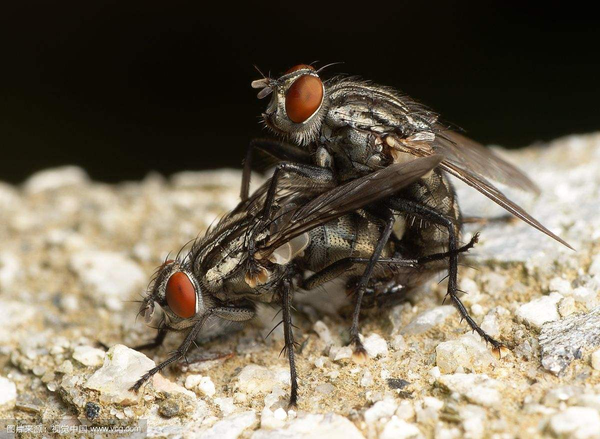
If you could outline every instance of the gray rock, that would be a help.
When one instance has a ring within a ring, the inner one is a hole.
[[[581,358],[584,350],[589,349],[600,345],[600,306],[586,314],[576,315],[571,316],[560,321],[548,323],[543,326],[539,339],[539,343],[541,348],[541,361],[544,368],[549,371],[557,375],[561,374],[573,360]]]

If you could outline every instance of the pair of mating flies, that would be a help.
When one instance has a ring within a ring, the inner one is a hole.
[[[169,330],[188,331],[184,341],[171,357],[143,375],[132,388],[137,391],[150,377],[184,356],[192,343],[235,330],[254,317],[257,302],[281,305],[285,345],[291,372],[290,404],[296,404],[298,390],[291,309],[294,289],[313,290],[335,279],[343,278],[354,301],[350,338],[359,359],[366,354],[359,335],[360,306],[393,304],[441,270],[448,269],[447,296],[472,328],[500,354],[503,345],[483,331],[469,315],[458,295],[457,277],[459,256],[474,245],[476,237],[460,248],[459,241],[463,220],[449,174],[467,183],[517,217],[565,245],[569,246],[499,191],[488,179],[537,193],[538,187],[523,173],[482,146],[443,125],[433,111],[392,89],[350,77],[335,77],[324,82],[312,65],[297,65],[275,80],[266,76],[252,83],[260,98],[272,95],[263,117],[265,124],[284,140],[259,140],[251,143],[245,160],[240,204],[193,244],[186,256],[167,262],[159,269],[140,311],[150,320],[157,305],[163,310],[156,340],[139,348],[159,346]],[[250,196],[249,189],[252,159],[257,149],[267,153],[279,161],[272,177]]]

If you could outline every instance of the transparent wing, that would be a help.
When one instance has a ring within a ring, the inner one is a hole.
[[[567,242],[549,230],[538,221],[526,212],[525,210],[509,199],[493,185],[482,177],[476,175],[472,173],[467,172],[450,162],[445,161],[441,163],[440,167],[461,180],[470,186],[476,189],[509,212],[545,234],[571,249],[574,249]]]
[[[437,136],[430,144],[420,141],[410,142],[396,137],[396,143],[401,146],[402,151],[421,157],[425,157],[434,154],[444,157],[440,167],[480,192],[515,216],[569,248],[573,249],[568,243],[549,230],[529,214],[521,207],[506,197],[502,192],[489,182],[483,174],[494,175],[496,179],[535,192],[539,192],[535,184],[516,168],[506,162],[482,146],[474,142],[464,143],[464,150],[458,153],[463,144],[459,142],[466,137],[454,133],[447,139],[442,140]],[[475,170],[481,169],[481,173]]]
[[[513,165],[507,162],[498,156],[491,150],[476,142],[456,132],[450,131],[441,131],[436,134],[435,139],[432,143],[433,148],[437,154],[444,156],[446,162],[448,162],[468,173],[475,174],[479,177],[485,178],[489,178],[509,186],[539,194],[540,192],[538,186],[521,171]]]

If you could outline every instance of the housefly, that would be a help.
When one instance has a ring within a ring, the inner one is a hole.
[[[539,189],[525,174],[484,147],[443,125],[435,112],[393,89],[353,77],[335,77],[323,82],[320,71],[309,65],[300,64],[290,69],[278,78],[264,77],[251,83],[253,87],[259,89],[258,98],[272,97],[263,115],[264,123],[283,140],[258,140],[251,143],[246,159],[241,193],[242,199],[247,198],[253,150],[260,149],[280,160],[273,175],[271,192],[275,193],[280,182],[292,176],[294,180],[316,181],[334,186],[368,174],[396,163],[406,163],[419,158],[439,155],[443,159],[434,170],[382,202],[399,215],[388,217],[386,230],[392,230],[405,246],[405,254],[415,257],[447,248],[451,255],[448,260],[448,296],[471,327],[497,350],[503,345],[483,331],[469,315],[458,298],[458,259],[456,251],[463,221],[455,192],[447,175],[456,177],[477,190],[512,214],[571,249],[566,242],[545,227],[493,185],[488,179],[538,194]],[[357,350],[363,350],[359,337],[358,318],[366,281],[358,284],[351,335]],[[383,233],[380,240],[386,241],[391,235]],[[365,278],[369,277],[369,265],[365,270]],[[378,259],[378,246],[372,257]]]
[[[291,403],[296,404],[298,387],[295,364],[291,311],[292,296],[295,289],[312,290],[334,279],[343,278],[350,285],[362,281],[365,267],[369,267],[370,276],[364,286],[374,291],[391,284],[404,290],[421,283],[423,278],[442,269],[444,259],[455,255],[442,252],[416,258],[404,257],[402,243],[387,238],[382,246],[380,236],[389,235],[388,223],[379,218],[394,215],[388,207],[377,203],[416,181],[439,166],[443,157],[436,155],[387,167],[327,190],[314,187],[291,187],[277,193],[270,203],[265,221],[256,214],[263,211],[269,196],[270,181],[266,183],[197,241],[185,256],[165,263],[159,270],[139,311],[149,318],[159,307],[163,313],[156,340],[143,348],[160,345],[168,331],[188,331],[184,341],[174,354],[141,377],[131,389],[138,390],[147,380],[170,364],[184,357],[189,348],[198,338],[221,334],[254,318],[257,303],[273,303],[281,306],[285,345],[291,372]],[[457,250],[457,254],[467,250],[473,245],[473,241]],[[377,250],[379,256],[374,262],[370,256]],[[253,253],[248,251],[251,242]]]

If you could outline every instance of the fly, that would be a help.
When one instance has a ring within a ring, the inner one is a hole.
[[[259,89],[258,98],[272,97],[263,115],[265,125],[286,142],[271,140],[256,140],[251,143],[246,157],[241,194],[242,199],[247,199],[253,149],[265,151],[282,162],[276,166],[269,192],[274,193],[290,179],[318,182],[332,187],[399,163],[408,163],[418,158],[440,156],[442,161],[430,172],[381,202],[397,215],[382,218],[388,223],[373,256],[373,261],[379,257],[378,251],[391,236],[402,240],[407,256],[418,257],[447,248],[449,252],[447,295],[473,330],[496,349],[502,349],[502,344],[484,332],[469,315],[458,298],[458,256],[456,252],[463,222],[457,198],[448,176],[452,175],[474,188],[515,216],[571,249],[569,244],[549,230],[495,187],[487,178],[538,194],[539,188],[522,172],[481,145],[442,125],[436,113],[394,89],[352,77],[336,77],[322,82],[320,71],[309,65],[300,64],[291,68],[277,79],[266,77],[252,82],[252,87]],[[364,277],[358,284],[350,338],[358,351],[364,350],[359,337],[358,317],[369,274],[368,265]]]
[[[291,380],[290,404],[296,404],[298,388],[295,363],[291,310],[293,293],[298,287],[311,291],[333,279],[342,277],[351,285],[362,281],[366,266],[370,273],[364,287],[375,290],[383,284],[408,285],[418,282],[424,272],[440,270],[436,263],[454,255],[445,251],[416,258],[406,258],[401,243],[389,238],[388,222],[381,222],[380,217],[392,216],[393,212],[377,202],[408,186],[437,167],[441,160],[441,156],[430,156],[406,163],[393,165],[323,192],[313,186],[302,189],[290,188],[274,197],[269,206],[266,220],[256,215],[263,211],[269,195],[270,182],[266,183],[197,241],[186,256],[165,263],[160,268],[140,311],[149,319],[158,308],[164,312],[155,341],[140,348],[156,347],[162,343],[168,331],[188,331],[184,341],[174,354],[141,377],[132,388],[137,391],[147,380],[170,364],[182,358],[197,339],[218,335],[239,327],[254,317],[257,303],[274,303],[282,307],[285,348],[290,366]],[[473,245],[474,241],[456,250],[456,254],[466,251]],[[371,258],[380,245],[377,260]],[[329,242],[324,237],[337,237]],[[381,236],[387,236],[382,246]],[[252,255],[247,249],[252,244]]]

